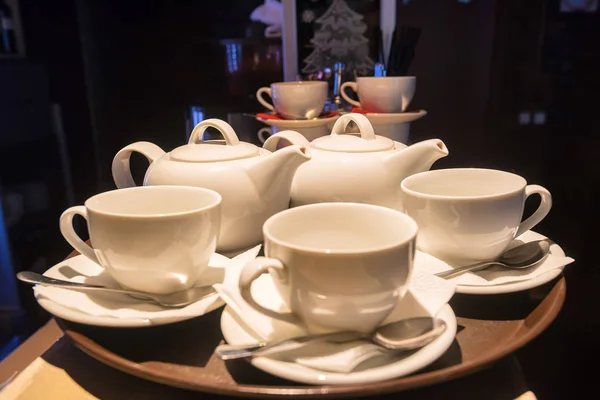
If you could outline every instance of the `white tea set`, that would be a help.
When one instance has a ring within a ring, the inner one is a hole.
[[[287,379],[316,384],[372,382],[409,374],[433,362],[445,352],[454,340],[457,322],[448,302],[455,292],[492,293],[511,292],[546,282],[571,261],[555,243],[527,272],[513,275],[497,266],[447,279],[434,274],[475,263],[492,262],[517,244],[546,239],[530,230],[550,212],[552,200],[549,191],[509,172],[471,168],[429,170],[435,161],[449,154],[442,140],[432,139],[409,146],[376,134],[367,116],[351,112],[338,116],[329,134],[310,141],[297,131],[285,130],[268,137],[262,148],[240,141],[232,128],[224,120],[208,119],[195,126],[188,143],[167,153],[150,142],[136,142],[121,149],[113,159],[112,172],[117,189],[93,196],[82,205],[67,209],[60,218],[60,229],[66,239],[80,254],[47,270],[45,277],[71,282],[71,286],[53,287],[41,281],[34,289],[39,304],[56,316],[82,323],[114,327],[135,327],[174,323],[203,315],[225,305],[220,326],[228,345],[242,345],[319,334],[346,331],[369,334],[386,324],[413,318],[438,318],[445,329],[409,353],[384,351],[376,344],[357,339],[335,342],[320,341],[266,355],[249,356],[256,367]],[[133,152],[139,152],[150,161],[142,186],[136,187],[128,163]],[[206,288],[201,297],[176,307],[164,306],[174,293],[178,295],[192,288]],[[87,219],[91,245],[84,242],[73,230],[72,219],[76,213]],[[74,285],[85,284],[139,292],[137,296],[91,292]],[[534,193],[541,196],[539,208],[522,222],[525,200]],[[203,141],[204,131],[211,126],[222,133],[223,141]],[[321,113],[307,104],[304,112]],[[358,132],[346,132],[351,123]],[[282,147],[282,139],[292,144]]]
[[[263,144],[267,136],[280,131],[290,129],[301,133],[309,141],[328,135],[335,121],[345,111],[322,114],[327,102],[328,83],[323,81],[298,81],[294,82],[276,82],[267,87],[260,88],[256,93],[257,101],[269,110],[271,114],[258,114],[256,118],[271,127],[258,130],[258,136]],[[410,131],[410,122],[416,121],[427,114],[425,110],[407,111],[416,89],[416,77],[373,77],[357,77],[355,82],[344,82],[339,89],[340,96],[353,107],[352,112],[365,114],[377,135],[386,137],[402,143],[408,143]],[[346,92],[347,87],[352,89],[358,97],[359,101],[352,99]],[[351,126],[347,132],[359,131],[356,127]],[[264,98],[265,93],[271,97],[272,103]]]

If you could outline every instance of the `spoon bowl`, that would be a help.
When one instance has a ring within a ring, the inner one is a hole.
[[[390,323],[379,327],[375,332],[368,334],[352,331],[337,332],[321,334],[308,335],[289,339],[252,344],[232,345],[226,344],[218,346],[215,350],[215,354],[223,360],[229,360],[269,354],[296,349],[307,344],[321,341],[340,342],[347,342],[361,339],[370,341],[388,350],[397,351],[408,351],[423,347],[441,335],[446,330],[446,324],[442,319],[429,317],[416,317]]]
[[[546,259],[550,251],[550,244],[546,239],[524,243],[506,251],[495,261],[484,262],[456,268],[435,274],[436,276],[448,279],[461,275],[467,272],[471,272],[480,271],[490,267],[496,265],[509,269],[526,269],[534,266]]]
[[[35,272],[29,271],[22,271],[17,274],[17,278],[22,281],[36,285],[59,287],[74,290],[103,292],[107,292],[125,294],[138,299],[154,302],[162,306],[170,308],[180,308],[196,302],[208,297],[216,294],[216,290],[211,286],[193,287],[189,289],[168,294],[155,294],[130,290],[107,287],[103,286],[69,281],[51,278]]]
[[[411,350],[423,347],[442,334],[446,330],[446,325],[443,319],[426,317],[418,317],[399,321],[381,326],[374,333],[370,339],[372,342],[390,350],[397,350],[404,351]]]

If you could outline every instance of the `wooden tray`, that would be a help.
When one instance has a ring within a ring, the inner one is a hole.
[[[171,325],[146,328],[103,328],[78,324],[63,320],[58,320],[60,326],[79,348],[101,362],[132,375],[152,381],[176,387],[211,393],[244,397],[273,398],[292,396],[296,398],[330,398],[357,397],[401,391],[443,382],[473,373],[488,366],[524,345],[543,332],[558,314],[564,302],[567,282],[560,276],[554,280],[537,288],[521,292],[491,296],[455,295],[450,303],[458,317],[458,331],[455,342],[443,356],[427,368],[410,376],[364,385],[328,386],[314,386],[300,385],[274,377],[254,368],[244,360],[224,362],[214,356],[213,350],[223,340],[219,327],[221,309],[199,318]]]

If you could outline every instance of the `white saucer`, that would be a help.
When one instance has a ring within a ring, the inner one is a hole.
[[[456,293],[467,294],[478,294],[487,295],[511,293],[527,290],[540,286],[551,281],[561,274],[565,266],[551,270],[527,280],[495,285],[485,286],[463,285],[457,284],[456,289]],[[527,242],[530,241],[548,239],[544,236],[534,231],[528,231],[519,237]],[[563,250],[557,243],[552,243],[550,250],[551,254],[561,257],[566,256]]]
[[[119,318],[108,315],[96,315],[90,314],[76,308],[72,308],[57,302],[43,295],[44,291],[54,297],[71,290],[51,287],[34,287],[35,298],[42,308],[57,317],[74,322],[89,325],[109,327],[140,327],[170,324],[201,316],[217,309],[225,304],[216,292],[214,295],[182,308],[178,309],[167,309],[150,304],[144,304],[143,313],[137,312],[137,317]],[[72,280],[73,275],[77,273],[88,276],[95,276],[102,268],[84,256],[80,255],[64,261],[48,269],[44,275],[49,277],[66,280]],[[200,280],[208,280],[200,284],[207,285],[220,282],[224,279],[227,269],[225,267],[230,260],[226,257],[216,253],[211,260],[208,272]],[[77,292],[94,300],[101,308],[102,297],[95,297],[106,295]],[[128,304],[140,304],[135,299],[131,299],[123,295],[124,307]],[[109,297],[112,302],[119,302],[120,295]],[[112,278],[103,275],[104,280]]]
[[[274,119],[265,119],[258,117],[255,119],[266,124],[277,128],[288,129],[295,129],[312,128],[325,126],[329,124],[331,125],[341,116],[338,114],[333,116],[325,118],[319,118],[303,120],[296,120]]]
[[[363,114],[373,125],[392,124],[407,123],[415,121],[427,115],[427,113],[424,109],[412,112],[396,113],[367,113]]]
[[[444,354],[454,341],[457,329],[456,317],[451,307],[447,303],[436,316],[446,321],[447,328],[442,335],[426,346],[412,353],[408,353],[404,358],[395,360],[383,365],[348,373],[322,371],[291,361],[266,357],[254,357],[249,360],[253,366],[273,375],[296,382],[319,385],[360,384],[376,382],[408,375],[425,367],[432,363]],[[221,316],[221,331],[226,341],[230,344],[241,344],[256,343],[260,341],[260,336],[239,319],[236,313],[227,304]],[[271,281],[267,275],[263,276],[255,281],[252,290],[259,298],[259,302],[270,308],[278,309],[277,303],[281,303],[280,297]],[[300,333],[297,327],[264,317],[272,329],[273,338],[292,337]]]

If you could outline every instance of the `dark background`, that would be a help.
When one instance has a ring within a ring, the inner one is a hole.
[[[0,188],[6,220],[8,211],[7,196],[24,196],[27,210],[16,223],[5,225],[14,272],[23,269],[45,270],[71,252],[58,229],[58,218],[63,209],[82,202],[93,193],[114,188],[110,174],[111,159],[121,147],[138,140],[149,140],[168,150],[185,143],[193,106],[199,107],[205,117],[223,117],[228,111],[247,112],[260,111],[252,92],[270,81],[282,80],[277,59],[277,43],[258,43],[247,36],[250,12],[263,1],[220,0],[216,2],[151,0],[106,1],[78,0],[20,0],[26,57],[0,58]],[[409,72],[419,80],[412,106],[427,109],[428,115],[411,126],[411,142],[437,137],[445,141],[451,155],[435,164],[435,168],[470,166],[498,168],[513,171],[553,192],[553,212],[535,229],[559,243],[577,262],[566,269],[568,293],[564,309],[548,330],[517,354],[531,388],[540,399],[575,397],[583,389],[595,387],[592,367],[598,358],[598,290],[600,271],[591,249],[598,241],[596,202],[600,172],[599,158],[600,14],[560,14],[558,0],[474,0],[466,5],[453,0],[430,2],[417,0],[398,4],[397,23],[421,27],[422,33]],[[13,337],[24,338],[50,317],[35,304],[30,287],[18,285],[20,307],[0,307],[0,345]],[[224,39],[235,39],[229,44],[259,52],[259,68],[229,72]],[[546,115],[545,124],[519,124],[519,114],[540,112]],[[1,275],[7,288],[10,273]]]

